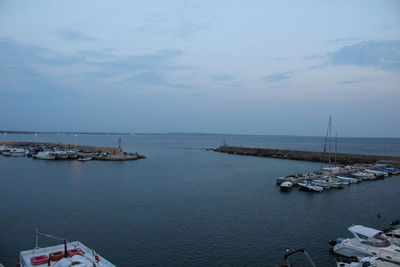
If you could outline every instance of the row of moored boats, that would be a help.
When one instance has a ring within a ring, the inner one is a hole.
[[[358,165],[338,167],[325,168],[319,171],[306,174],[305,175],[301,174],[287,176],[277,179],[277,183],[280,187],[280,190],[288,192],[292,190],[296,186],[303,190],[314,192],[322,192],[327,189],[332,188],[342,188],[346,185],[357,183],[367,180],[371,180],[382,179],[389,176],[400,174],[400,168],[396,168],[388,166],[385,164],[366,164],[364,165]]]
[[[63,149],[53,148],[31,147],[26,148],[18,147],[11,147],[3,145],[0,145],[0,152],[3,156],[18,157],[25,157],[23,156],[31,157],[37,159],[51,160],[62,159],[77,159],[81,161],[85,161],[93,159],[88,156],[83,156],[83,157],[79,155],[76,149]]]

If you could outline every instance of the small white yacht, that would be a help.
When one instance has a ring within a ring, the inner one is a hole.
[[[38,152],[37,154],[33,155],[33,158],[38,159],[53,160],[57,157],[56,156],[53,152],[46,151],[42,151],[44,152]]]
[[[25,156],[26,154],[26,153],[25,149],[19,148],[11,148],[10,150],[11,156],[17,157],[18,156]]]
[[[56,157],[54,158],[59,159],[68,159],[69,156],[67,151],[59,150],[55,150],[57,151],[52,152]]]
[[[292,189],[293,183],[289,181],[284,181],[286,182],[282,182],[280,185],[280,191],[286,192],[290,192]]]
[[[90,249],[80,242],[78,241],[70,242],[64,239],[64,244],[42,248],[38,248],[36,240],[36,248],[20,252],[18,266],[23,267],[32,267],[36,266],[43,267],[47,266],[60,267],[68,267],[72,266],[77,267],[116,267],[114,265],[98,254],[92,249]],[[58,240],[63,240],[54,236],[37,232],[36,231],[36,236],[41,235]]]
[[[311,184],[306,182],[301,182],[303,183],[298,183],[298,184],[302,190],[304,190],[314,192],[323,192],[323,187],[314,185]]]
[[[359,225],[355,225],[348,228],[350,232],[354,235],[354,238],[338,239],[333,249],[335,253],[348,257],[366,257],[368,256],[377,257],[381,259],[395,263],[400,264],[400,247],[393,244],[388,240],[386,235],[381,231],[363,226]]]
[[[361,258],[356,262],[351,262],[337,261],[337,267],[367,267],[365,266],[372,267],[397,267],[400,265],[393,263],[389,262],[380,260],[378,257],[363,257],[365,258]]]
[[[378,178],[375,175],[375,174],[370,173],[362,171],[363,172],[357,172],[352,174],[352,175],[357,177],[363,180],[374,180]]]

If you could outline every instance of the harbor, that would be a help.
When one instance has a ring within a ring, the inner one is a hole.
[[[117,147],[94,146],[84,145],[68,144],[45,142],[33,142],[11,141],[0,141],[0,153],[4,156],[16,156],[14,157],[24,156],[31,157],[35,159],[56,160],[71,160],[88,161],[92,160],[113,161],[123,161],[143,159],[146,157],[138,153],[132,153],[124,152],[121,146]]]

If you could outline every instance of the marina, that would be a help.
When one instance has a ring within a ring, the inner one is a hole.
[[[0,141],[0,153],[4,156],[10,156],[15,157],[24,156],[31,157],[35,159],[52,160],[69,160],[73,159],[81,161],[99,160],[106,161],[122,161],[144,159],[145,156],[135,153],[128,153],[123,151],[121,147],[87,146],[89,145],[77,145],[43,142],[26,142],[4,141]]]

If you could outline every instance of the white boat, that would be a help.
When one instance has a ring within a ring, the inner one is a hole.
[[[313,185],[305,182],[301,182],[303,183],[298,183],[298,185],[299,185],[301,189],[308,191],[315,192],[323,192],[323,188],[320,186]]]
[[[364,170],[364,172],[373,174],[377,177],[387,177],[389,175],[388,172],[381,171],[369,169],[365,169],[367,170]]]
[[[280,191],[286,192],[290,192],[292,189],[293,183],[289,181],[284,181],[286,182],[282,182],[280,185]]]
[[[325,188],[343,188],[341,183],[336,182],[332,181],[323,180],[317,179],[318,180],[313,180],[311,183],[314,185],[319,186]]]
[[[357,172],[352,174],[352,175],[357,177],[363,180],[374,180],[378,178],[375,175],[375,174],[370,173],[362,171],[361,172]]]
[[[19,148],[11,148],[10,150],[11,156],[25,156],[26,154],[26,153],[25,149]]]
[[[65,152],[68,154],[68,159],[77,159],[78,157],[78,153],[76,151],[72,150],[69,150]]]
[[[33,155],[33,158],[38,159],[53,160],[57,157],[56,156],[54,153],[47,151],[43,151],[45,152],[38,152],[37,154]]]
[[[354,238],[341,239],[337,241],[333,249],[335,253],[348,257],[365,257],[370,256],[377,257],[384,260],[389,261],[400,264],[400,247],[393,244],[388,240],[386,235],[381,231],[363,226],[359,225],[355,225],[348,228],[350,232],[354,235]]]
[[[336,178],[346,181],[347,181],[352,184],[357,183],[359,182],[359,178],[354,178],[341,175],[337,175],[339,176],[336,176]]]
[[[394,263],[389,262],[380,260],[378,257],[363,257],[365,258],[361,258],[356,262],[351,262],[337,261],[337,267],[367,267],[365,266],[372,267],[399,267],[399,265]]]
[[[67,151],[59,150],[57,150],[51,153],[54,154],[56,157],[56,159],[68,159],[69,156]]]
[[[338,177],[333,177],[329,178],[329,181],[341,183],[343,185],[348,185],[350,184],[349,180],[337,178]]]
[[[98,254],[92,249],[90,249],[80,242],[78,241],[70,242],[64,239],[64,244],[42,248],[38,248],[36,240],[36,248],[31,250],[21,251],[19,255],[19,266],[24,267],[43,266],[64,267],[68,267],[72,266],[77,267],[116,267],[114,265]],[[54,236],[36,232],[36,236],[43,235],[54,239],[63,240]]]
[[[81,157],[83,158],[78,158],[79,161],[89,161],[93,159],[92,157]]]

